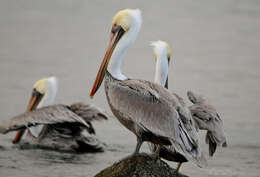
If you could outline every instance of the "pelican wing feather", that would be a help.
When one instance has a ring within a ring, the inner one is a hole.
[[[71,111],[69,107],[64,105],[59,104],[57,105],[49,106],[34,110],[30,112],[24,113],[16,116],[10,119],[3,122],[0,126],[0,133],[4,134],[13,131],[20,129],[38,125],[41,124],[54,124],[68,122],[77,122],[82,124],[87,127],[88,127],[88,125],[85,121],[85,120],[73,112]]]
[[[75,103],[70,106],[70,108],[72,111],[78,115],[87,122],[89,122],[95,120],[107,120],[108,118],[108,117],[104,111],[94,105],[90,104],[86,104],[81,102],[77,103]]]
[[[214,153],[218,145],[219,146],[226,147],[227,143],[225,134],[224,129],[223,122],[216,110],[214,106],[208,103],[206,99],[201,96],[199,96],[190,91],[188,93],[188,97],[194,104],[189,107],[190,110],[197,127],[202,130],[207,130],[207,133],[205,139],[206,143],[209,144],[209,156],[213,156]],[[201,101],[196,101],[199,100]]]
[[[201,157],[201,154],[199,144],[199,136],[194,126],[191,134],[191,130],[187,130],[181,118],[181,116],[178,110],[181,106],[181,103],[179,103],[178,98],[166,89],[159,85],[148,81],[140,80],[126,80],[122,82],[115,82],[110,84],[108,91],[108,98],[109,102],[113,105],[113,107],[124,115],[124,117],[128,118],[135,122],[139,127],[144,127],[153,133],[159,136],[166,137],[171,141],[175,149],[189,159],[195,161],[194,158]]]

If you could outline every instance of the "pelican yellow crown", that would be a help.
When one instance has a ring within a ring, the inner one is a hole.
[[[171,56],[171,49],[168,43],[164,41],[158,40],[159,41],[152,42],[151,45],[152,46],[154,47],[153,54],[156,60],[158,56],[157,55],[156,49],[159,48],[164,48],[165,46],[167,53],[167,58],[169,63]]]
[[[122,27],[125,31],[126,32],[128,31],[131,25],[131,14],[134,12],[140,13],[142,12],[138,9],[126,9],[119,11],[113,18],[111,28],[112,30],[113,25],[117,25]]]
[[[49,81],[54,81],[56,84],[56,77],[51,76],[53,77],[44,78],[39,80],[34,84],[33,88],[35,89],[42,94],[45,94],[46,92],[46,82]]]
[[[34,85],[34,87],[32,87],[42,94],[44,94],[46,91],[45,86],[46,80],[49,78],[45,78],[38,80]]]

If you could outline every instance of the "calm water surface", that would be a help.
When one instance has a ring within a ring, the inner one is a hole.
[[[186,99],[186,91],[191,90],[203,94],[216,106],[224,121],[229,145],[228,149],[219,149],[213,158],[209,158],[209,164],[207,168],[201,169],[190,163],[183,165],[180,171],[193,177],[209,176],[260,177],[260,138],[259,134],[260,122],[260,91],[260,55],[259,51],[260,41],[260,0],[223,0],[213,1],[209,0],[185,1],[170,0],[166,1],[123,1],[115,0],[109,1],[71,0],[0,0],[0,103],[1,121],[7,119],[24,111],[31,92],[32,84],[38,79],[46,76],[55,75],[59,78],[59,90],[57,96],[56,103],[70,104],[76,101],[92,102],[101,107],[109,113],[111,118],[107,123],[96,122],[97,136],[107,144],[108,148],[105,153],[89,154],[74,154],[34,149],[20,149],[10,143],[14,133],[0,137],[0,176],[11,177],[17,176],[22,177],[51,177],[92,176],[109,165],[132,152],[135,145],[135,137],[122,126],[111,114],[106,101],[103,88],[99,90],[94,99],[90,100],[88,96],[108,40],[108,31],[113,15],[119,10],[125,8],[140,8],[143,13],[143,25],[135,45],[127,52],[122,69],[125,74],[133,78],[139,78],[153,80],[155,62],[149,45],[150,41],[161,39],[167,41],[172,47],[172,60],[169,77],[169,88]],[[175,163],[168,162],[171,166],[175,167]],[[142,151],[147,151],[147,147],[143,147]],[[207,149],[203,147],[206,154]]]

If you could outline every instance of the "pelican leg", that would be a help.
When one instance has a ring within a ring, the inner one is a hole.
[[[178,173],[180,168],[182,164],[180,161],[177,165],[176,172],[177,173]]]
[[[151,155],[151,157],[155,159],[156,160],[160,159],[160,155],[159,157],[160,154],[161,146],[159,145],[154,147],[156,147],[156,149]]]
[[[143,143],[142,139],[137,137],[137,142],[135,150],[133,153],[125,157],[118,162],[119,163],[121,163],[123,161],[133,157],[139,154],[139,149],[140,151],[141,146]]]
[[[143,142],[141,138],[137,137],[137,142],[135,150],[133,154],[132,155],[134,156],[138,154],[140,149]]]

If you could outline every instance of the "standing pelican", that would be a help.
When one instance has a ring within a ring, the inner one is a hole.
[[[30,100],[25,113],[6,121],[0,125],[0,133],[6,133],[10,131],[18,130],[13,142],[14,144],[19,143],[26,130],[27,130],[27,138],[30,143],[42,147],[60,150],[71,150],[80,152],[101,151],[103,150],[102,143],[93,137],[87,136],[82,133],[86,130],[90,134],[95,134],[95,130],[90,122],[94,120],[105,120],[107,119],[106,115],[93,105],[88,105],[81,103],[76,103],[69,106],[59,104],[53,106],[57,90],[57,81],[55,77],[50,77],[39,80],[35,83]]]
[[[188,159],[200,166],[204,165],[205,161],[200,150],[199,138],[197,132],[192,124],[191,115],[186,115],[190,117],[190,126],[185,126],[183,122],[182,117],[186,112],[182,110],[181,104],[173,94],[163,87],[157,84],[143,80],[129,79],[120,72],[121,62],[124,54],[129,47],[135,40],[141,27],[141,12],[137,9],[126,9],[118,12],[114,17],[112,21],[111,29],[108,47],[98,73],[89,97],[93,97],[105,77],[105,91],[108,102],[113,113],[124,126],[136,135],[137,139],[137,143],[133,155],[138,153],[143,142],[148,141],[159,145],[159,147],[163,145],[171,145],[181,154]]]
[[[226,146],[226,140],[223,128],[223,124],[214,107],[206,102],[202,97],[190,91],[187,92],[188,97],[193,104],[193,105],[189,107],[193,119],[195,123],[196,128],[203,130],[207,130],[206,143],[209,144],[209,153],[211,157],[214,153],[217,145]],[[166,87],[168,87],[168,68],[171,55],[171,51],[169,46],[166,42],[162,41],[156,41],[151,44],[153,47],[153,53],[155,57],[156,61],[156,65],[154,82]],[[177,169],[178,171],[182,163],[188,161],[183,156],[175,151],[171,147],[167,146],[163,146],[160,151],[160,157],[164,158],[164,159],[172,161],[179,162]],[[184,107],[186,107],[184,100],[176,94],[172,93],[177,97]],[[149,143],[150,150],[153,152],[156,150],[156,145]]]

